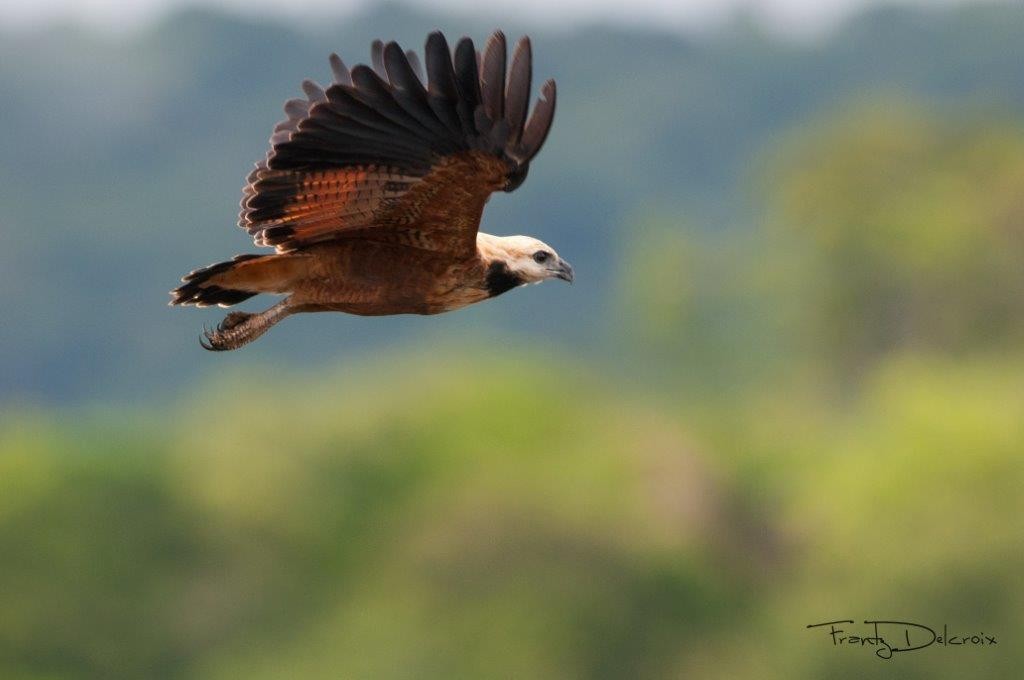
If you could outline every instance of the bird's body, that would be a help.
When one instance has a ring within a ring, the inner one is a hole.
[[[291,304],[303,311],[336,311],[365,316],[404,314],[434,314],[454,310],[495,296],[525,282],[505,272],[501,264],[488,256],[486,246],[469,258],[455,259],[443,253],[428,253],[407,245],[358,239],[337,241],[314,245],[301,252],[269,255],[246,260],[209,279],[210,284],[224,288],[290,295]],[[483,241],[490,235],[480,234]]]
[[[350,71],[332,55],[335,83],[325,91],[306,81],[307,100],[290,100],[285,108],[289,118],[275,128],[270,154],[251,174],[243,195],[240,223],[260,245],[276,247],[276,254],[244,255],[190,273],[173,293],[172,304],[229,306],[260,293],[287,295],[286,299],[260,314],[232,312],[216,330],[205,333],[207,349],[233,349],[251,341],[290,313],[332,311],[361,315],[434,314],[453,310],[493,297],[520,285],[555,278],[572,281],[572,268],[544,243],[526,236],[500,237],[477,231],[484,206],[493,191],[512,191],[524,180],[529,163],[547,136],[554,110],[554,82],[546,83],[542,99],[528,118],[531,47],[524,37],[516,47],[506,84],[504,36],[498,31],[480,56],[465,37],[452,55],[441,33],[430,34],[426,48],[428,84],[417,73],[415,55],[405,53],[394,43],[373,45],[373,68],[360,65]]]
[[[477,259],[454,260],[444,254],[424,253],[405,245],[362,241],[323,244],[314,248],[311,256],[316,260],[314,278],[303,281],[293,294],[296,303],[321,311],[335,311],[368,316],[403,314],[434,314],[457,309],[487,298],[482,265]]]

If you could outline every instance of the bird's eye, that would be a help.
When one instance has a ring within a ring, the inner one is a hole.
[[[539,264],[543,264],[549,259],[550,255],[547,251],[538,251],[533,254],[533,260]]]

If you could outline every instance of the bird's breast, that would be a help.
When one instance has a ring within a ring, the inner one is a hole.
[[[362,315],[415,314],[434,314],[459,308],[490,297],[484,266],[475,258],[457,260],[448,255],[388,244],[361,242],[326,244],[312,251],[316,262],[310,269],[310,277],[295,290],[296,302],[309,304],[321,309],[328,309]]]

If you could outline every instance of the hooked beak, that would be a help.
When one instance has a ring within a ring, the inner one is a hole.
[[[552,269],[556,278],[572,283],[574,279],[574,271],[571,265],[566,261],[560,258],[557,267]]]

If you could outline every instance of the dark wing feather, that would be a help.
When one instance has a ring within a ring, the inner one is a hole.
[[[334,78],[333,83],[352,86],[351,76],[348,68],[337,54],[332,53],[329,59]]]
[[[419,59],[417,55],[414,51],[410,50],[406,52],[406,56],[411,68],[421,83],[425,83],[426,81],[425,75]]]
[[[504,101],[506,58],[506,40],[504,34],[500,31],[496,31],[488,41],[483,54],[481,77],[481,90],[485,112],[488,118],[493,122],[498,120],[504,116]]]
[[[358,65],[352,69],[353,82],[355,87],[354,94],[372,109],[404,130],[415,134],[424,140],[430,139],[431,132],[417,117],[405,111],[395,98],[391,86],[373,70],[363,65]]]
[[[386,46],[384,55],[386,68],[392,88],[392,95],[401,107],[420,124],[429,129],[444,146],[438,150],[443,153],[457,151],[459,147],[454,147],[446,142],[450,131],[435,115],[428,101],[427,93],[411,66],[406,55],[397,43],[391,42]]]
[[[454,67],[458,91],[457,110],[463,129],[463,133],[467,139],[474,139],[478,134],[475,119],[476,112],[481,100],[479,70],[477,60],[477,55],[472,39],[465,37],[457,43],[454,59]]]
[[[541,89],[541,96],[527,122],[523,133],[521,142],[516,148],[515,152],[527,162],[537,154],[545,141],[551,126],[555,112],[556,96],[556,86],[554,80],[548,80]]]
[[[427,65],[428,85],[427,95],[429,105],[439,120],[445,124],[453,137],[465,136],[466,132],[462,126],[457,109],[459,94],[450,50],[444,36],[439,32],[433,32],[428,37],[425,48],[425,56]]]
[[[386,78],[386,74],[383,59],[383,54],[384,44],[381,40],[377,39],[371,43],[371,62],[373,70],[382,78]]]
[[[282,252],[338,238],[370,238],[463,255],[474,253],[477,226],[487,197],[495,190],[512,191],[524,180],[529,163],[544,142],[553,118],[555,97],[554,82],[549,80],[528,118],[532,60],[529,39],[521,39],[516,46],[506,78],[506,37],[498,31],[488,41],[481,57],[468,37],[460,40],[453,55],[442,33],[429,35],[425,48],[426,78],[416,54],[404,52],[397,44],[374,41],[371,50],[371,66],[359,65],[349,69],[336,54],[329,58],[334,81],[326,90],[308,79],[301,84],[307,98],[289,100],[285,106],[286,119],[275,126],[269,154],[250,174],[243,192],[240,225],[251,233],[258,245],[276,246]]]
[[[326,101],[326,95],[323,89],[318,84],[311,80],[307,79],[302,82],[302,88],[308,99],[311,104],[319,102]]]
[[[505,96],[505,116],[513,144],[518,144],[521,139],[523,132],[529,105],[532,69],[532,57],[531,44],[529,38],[524,36],[519,40],[514,49],[508,79]]]

